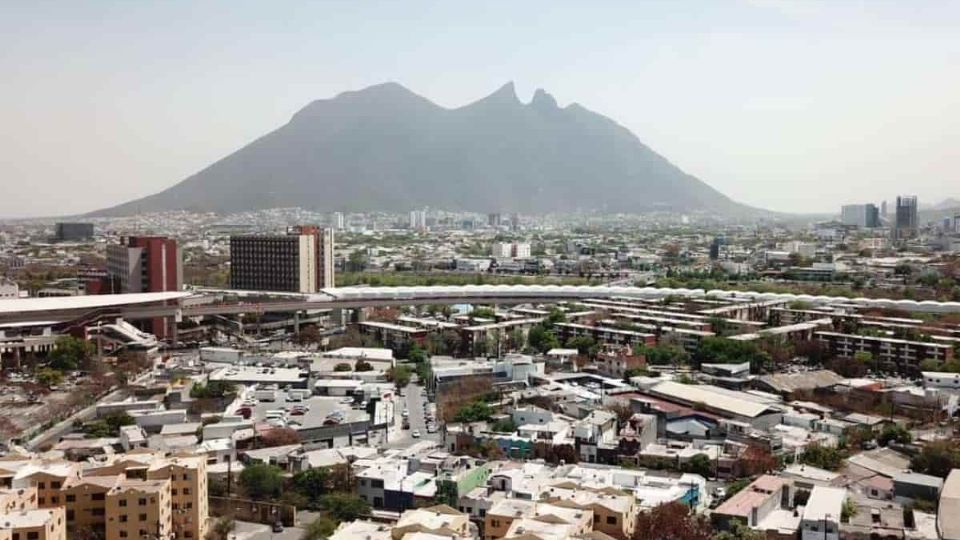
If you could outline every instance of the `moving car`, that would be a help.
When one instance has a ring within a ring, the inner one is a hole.
[[[412,433],[412,437],[417,438],[419,438],[421,435],[419,430],[414,430]]]

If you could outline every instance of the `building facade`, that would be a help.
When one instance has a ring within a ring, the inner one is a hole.
[[[855,204],[842,206],[841,211],[841,221],[844,225],[853,226],[861,228],[875,228],[880,226],[880,212],[876,205],[868,203],[866,204]]]
[[[110,283],[107,293],[133,293],[178,291],[182,289],[183,281],[182,257],[176,240],[164,237],[130,236],[121,238],[120,243],[108,246],[107,251],[107,267]]]
[[[334,248],[333,230],[312,226],[298,226],[289,229],[285,235],[253,235],[231,236],[230,241],[230,257],[231,261],[230,284],[233,289],[312,293],[334,286],[333,252]]]
[[[69,223],[61,222],[55,224],[55,239],[58,241],[74,241],[91,239],[94,235],[94,227],[93,223]]]
[[[894,226],[893,230],[895,239],[905,239],[914,237],[917,233],[918,227],[918,201],[916,196],[898,196],[896,200],[896,209]]]

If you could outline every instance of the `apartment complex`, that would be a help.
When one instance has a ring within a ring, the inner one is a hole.
[[[921,375],[921,361],[929,359],[945,362],[953,358],[953,347],[948,344],[932,342],[913,341],[893,338],[829,332],[816,332],[816,338],[828,347],[832,355],[848,358],[852,358],[857,352],[865,352],[870,354],[881,370],[916,376]]]
[[[63,507],[48,509],[32,509],[0,514],[0,538],[7,540],[66,540],[67,536]]]
[[[284,235],[252,235],[230,236],[230,284],[233,289],[311,293],[334,286],[333,251],[333,230],[310,226],[298,226],[289,229]]]
[[[10,480],[10,487],[0,491],[0,532],[5,528],[5,523],[19,523],[22,530],[26,522],[33,523],[30,530],[39,533],[18,536],[22,540],[62,539],[84,531],[94,532],[106,540],[116,540],[142,538],[191,539],[199,540],[205,537],[209,518],[206,461],[201,456],[184,456],[166,457],[159,453],[144,452],[135,454],[117,455],[99,466],[83,469],[71,462],[49,462],[27,457],[17,467]],[[47,512],[47,517],[40,523],[42,515],[36,512]],[[45,528],[46,532],[40,535],[40,528]]]

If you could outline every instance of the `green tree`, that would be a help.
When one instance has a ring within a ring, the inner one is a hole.
[[[552,349],[559,347],[560,343],[555,333],[544,324],[538,324],[531,329],[528,335],[528,345],[539,352],[544,353]]]
[[[771,362],[770,356],[759,348],[755,343],[747,341],[741,341],[718,337],[706,337],[700,344],[694,356],[694,362],[698,366],[704,363],[735,364],[750,362],[751,371],[759,372],[765,369]]]
[[[330,471],[324,467],[306,469],[294,475],[291,481],[293,488],[307,498],[310,505],[315,506],[319,503],[321,496],[327,492],[329,483],[331,479]]]
[[[234,519],[228,516],[224,516],[217,519],[209,530],[206,535],[205,540],[228,540],[232,537],[236,525]]]
[[[505,419],[499,420],[492,425],[491,428],[492,431],[500,433],[512,433],[516,431],[518,427],[510,417]]]
[[[912,440],[912,435],[907,429],[897,424],[891,424],[884,427],[877,439],[879,445],[886,446],[891,442],[895,442],[901,444],[909,444]]]
[[[740,521],[736,520],[730,531],[723,531],[713,536],[712,540],[764,540],[767,538],[765,534],[759,530],[751,529]]]
[[[708,479],[712,476],[712,465],[708,456],[704,454],[698,454],[691,457],[682,467],[682,471],[697,474]]]
[[[370,513],[370,506],[365,500],[356,495],[348,493],[332,493],[323,496],[321,499],[321,504],[331,517],[338,521],[351,521]]]
[[[483,319],[495,319],[496,317],[495,311],[490,307],[480,307],[474,308],[470,314],[472,318]]]
[[[667,343],[662,343],[651,346],[638,346],[635,350],[635,354],[642,355],[648,364],[653,365],[670,365],[677,366],[688,363],[689,355],[681,346]]]
[[[346,372],[351,371],[353,370],[352,366],[348,363],[344,362],[340,363],[339,363],[334,366],[334,371],[337,372]]]
[[[402,388],[407,386],[410,382],[413,372],[409,366],[403,365],[399,365],[391,368],[387,371],[387,379],[395,384],[397,388]]]
[[[578,353],[582,355],[594,356],[596,353],[598,348],[596,342],[592,337],[586,336],[578,336],[570,339],[566,342],[566,347],[574,349],[577,349]]]
[[[415,363],[419,363],[423,362],[427,360],[427,353],[418,344],[414,343],[410,348],[407,357],[409,361]]]
[[[800,462],[824,469],[833,471],[837,470],[842,466],[844,458],[842,454],[838,449],[814,444],[810,444],[801,456]]]
[[[337,527],[337,523],[328,517],[320,516],[305,527],[303,532],[300,537],[300,540],[324,540],[333,534]]]
[[[954,441],[937,441],[926,444],[919,453],[912,458],[910,465],[912,470],[919,473],[945,478],[953,468],[960,468],[960,449]]]
[[[47,368],[42,368],[37,371],[36,376],[37,382],[42,385],[48,387],[58,385],[62,383],[64,378],[63,373],[55,369]]]
[[[53,350],[49,356],[50,358],[49,367],[63,371],[70,371],[80,369],[86,369],[96,351],[95,345],[88,341],[70,336],[64,336],[57,339]]]
[[[921,361],[920,366],[921,371],[930,371],[934,372],[942,370],[942,365],[940,361],[930,358],[928,358]]]
[[[371,371],[375,368],[368,362],[362,359],[358,359],[353,369],[357,372],[366,372]]]
[[[456,413],[454,417],[454,422],[472,422],[476,421],[489,420],[492,414],[492,410],[488,404],[482,401],[475,401],[462,406]]]
[[[272,465],[258,463],[247,466],[240,474],[239,482],[248,497],[255,500],[268,500],[278,498],[282,492],[284,482],[281,469]]]

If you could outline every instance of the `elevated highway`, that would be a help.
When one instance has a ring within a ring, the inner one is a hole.
[[[460,286],[376,287],[350,287],[325,289],[322,294],[297,296],[289,295],[265,301],[250,301],[241,296],[229,301],[221,300],[233,295],[234,291],[215,291],[111,295],[83,297],[0,300],[0,324],[51,322],[67,322],[95,316],[114,316],[132,319],[171,317],[179,320],[185,317],[250,313],[291,312],[307,310],[438,304],[517,304],[583,300],[593,298],[631,298],[655,300],[670,297],[723,300],[736,303],[801,301],[814,306],[839,304],[862,308],[885,308],[928,313],[960,313],[960,302],[944,302],[863,298],[853,298],[792,294],[673,288],[605,286],[467,285]]]

